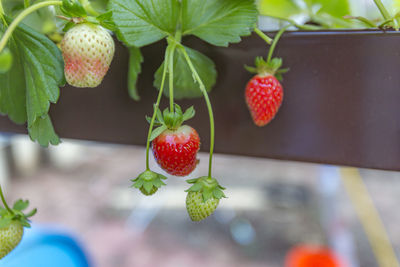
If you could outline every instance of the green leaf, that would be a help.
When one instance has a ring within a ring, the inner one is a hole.
[[[295,2],[292,0],[263,0],[258,2],[258,7],[261,15],[268,16],[274,16],[278,17],[287,18],[293,15],[301,13],[302,11],[299,6],[297,6]]]
[[[137,101],[141,100],[140,99],[137,89],[137,83],[138,77],[141,72],[141,63],[143,62],[143,58],[140,49],[136,47],[130,47],[129,50],[129,55],[130,53],[129,60],[128,81],[128,89],[130,97]]]
[[[113,20],[117,27],[117,37],[121,40],[128,46],[132,46],[141,47],[155,42],[162,39],[168,35],[174,33],[179,15],[179,2],[176,0],[110,0],[109,4],[109,8],[113,13]]]
[[[45,117],[37,118],[35,122],[30,126],[28,128],[29,134],[31,138],[33,141],[37,141],[41,146],[46,147],[50,144],[54,145],[58,145],[60,143],[60,139],[59,138],[55,132],[49,116],[47,114]]]
[[[182,0],[182,30],[184,35],[192,34],[211,44],[219,46],[228,46],[229,43],[235,43],[240,41],[242,36],[250,35],[256,24],[258,16],[258,12],[254,0]]]
[[[9,49],[5,48],[0,54],[0,73],[4,73],[8,71],[11,68],[13,59],[11,52],[10,53]]]
[[[29,205],[29,201],[27,200],[25,201],[21,199],[20,199],[16,201],[13,206],[13,209],[20,211],[25,210]]]
[[[163,125],[159,127],[155,129],[154,129],[150,137],[150,141],[152,141],[161,134],[161,133],[167,129],[167,126],[165,125]]]
[[[182,52],[178,48],[174,55],[174,62],[173,66],[174,70],[174,95],[175,99],[192,98],[200,97],[203,95],[199,87],[199,84],[195,82],[189,67]],[[195,50],[185,47],[186,50],[192,62],[204,84],[209,93],[214,85],[215,85],[217,77],[217,73],[214,62],[206,56]],[[159,89],[161,85],[162,75],[164,63],[163,63],[155,74],[154,86]],[[164,90],[164,95],[168,97],[169,95],[169,90]],[[168,84],[169,78],[167,75],[165,83]]]
[[[328,0],[303,0],[310,6],[320,7],[319,11],[316,13],[325,13],[337,18],[341,18],[346,15],[348,15],[351,13],[349,1],[347,0],[334,0],[336,1]]]
[[[13,33],[13,36],[7,45],[14,57],[14,62],[9,72],[0,75],[0,112],[8,115],[10,119],[19,124],[28,122],[28,129],[32,140],[38,140],[41,145],[46,146],[50,143],[55,144],[59,143],[59,139],[55,134],[50,119],[47,115],[50,107],[50,103],[56,103],[59,97],[59,87],[65,83],[64,78],[64,66],[62,57],[60,51],[56,45],[46,37],[23,24],[20,24]],[[5,28],[0,20],[0,35],[4,33]],[[6,18],[8,24],[11,19]]]

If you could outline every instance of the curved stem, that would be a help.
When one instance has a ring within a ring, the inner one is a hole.
[[[267,62],[270,62],[272,58],[273,53],[279,40],[282,35],[287,29],[288,28],[293,25],[287,25],[278,32],[274,38],[273,42],[270,48],[267,59]]]
[[[381,1],[382,0],[374,0],[374,1],[380,12],[384,18],[385,20],[389,20],[391,17],[389,13]]]
[[[2,188],[0,184],[0,194],[1,200],[4,206],[10,214],[14,214],[14,213],[8,205],[5,199],[2,189]]]
[[[169,73],[169,92],[170,108],[170,112],[173,113],[174,111],[174,75],[173,71],[174,65],[174,58],[175,44],[172,44],[171,51],[169,56],[170,56],[168,67]]]
[[[5,12],[4,11],[2,3],[2,0],[0,0],[0,18],[2,21],[4,26],[6,27],[8,26],[6,21],[4,17]],[[0,52],[1,54],[1,50]]]
[[[154,123],[159,106],[163,91],[165,82],[168,65],[169,64],[170,52],[171,47],[169,46],[168,46],[165,53],[165,60],[161,84],[155,107],[154,108],[153,115],[150,124],[146,145],[146,170],[150,170],[149,165],[149,157],[150,139],[154,124]]]
[[[0,42],[0,52],[3,50],[7,43],[13,32],[21,21],[27,16],[33,12],[43,7],[46,7],[52,5],[62,5],[62,1],[47,1],[45,2],[40,2],[34,5],[33,5],[26,9],[17,16],[10,25],[7,29]]]
[[[96,17],[100,15],[100,13],[99,13],[94,9],[89,1],[90,0],[80,0],[80,1],[82,5],[86,11],[87,12],[91,15]]]
[[[186,60],[194,76],[194,77],[199,84],[200,89],[202,92],[204,96],[207,106],[209,114],[210,124],[210,144],[209,159],[209,163],[208,178],[212,178],[212,160],[214,148],[215,128],[214,123],[214,119],[213,112],[210,100],[209,99],[207,91],[204,84],[203,83],[193,64],[184,47],[179,45],[179,49],[181,49]]]
[[[0,0],[0,15],[1,17],[4,13],[3,5],[2,4],[2,0]]]
[[[258,36],[264,40],[267,44],[271,45],[273,40],[272,38],[271,38],[260,30],[261,29],[255,28],[254,31]]]

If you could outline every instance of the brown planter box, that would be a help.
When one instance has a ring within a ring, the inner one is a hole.
[[[185,44],[200,50],[216,62],[219,75],[218,81],[210,96],[214,108],[216,123],[216,152],[251,156],[392,170],[400,170],[400,55],[399,34],[392,32],[383,33],[379,31],[332,31],[328,32],[296,32],[284,34],[276,53],[284,59],[284,65],[291,69],[283,82],[285,93],[284,103],[278,115],[268,126],[261,128],[254,126],[244,101],[244,88],[251,75],[242,68],[244,64],[252,65],[255,56],[266,55],[267,51],[264,42],[255,36],[244,39],[241,43],[225,48],[212,47],[195,38],[184,40]],[[57,132],[63,137],[127,144],[145,145],[148,126],[144,118],[152,113],[152,104],[155,100],[157,92],[153,86],[153,74],[160,64],[165,43],[158,43],[142,49],[145,59],[139,82],[141,101],[135,102],[129,98],[126,87],[128,59],[127,50],[119,44],[113,64],[101,87],[93,89],[62,88],[60,102],[52,107],[51,114]],[[194,104],[198,115],[188,123],[199,130],[202,140],[202,149],[207,152],[209,144],[208,114],[203,99],[178,102],[184,107]],[[0,117],[0,127],[1,131],[25,132],[24,127],[16,126],[5,117]],[[162,108],[168,106],[165,98]]]

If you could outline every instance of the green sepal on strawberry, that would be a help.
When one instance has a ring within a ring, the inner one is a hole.
[[[144,195],[148,196],[152,195],[157,192],[159,188],[166,184],[161,180],[163,180],[167,179],[166,177],[162,175],[149,170],[146,170],[146,171],[142,173],[136,178],[131,180],[133,182],[132,187],[138,188]]]
[[[275,77],[280,81],[284,80],[282,74],[287,73],[290,69],[286,68],[281,69],[283,62],[284,61],[280,58],[272,58],[269,62],[265,61],[263,57],[256,57],[255,62],[255,67],[245,66],[245,69],[251,73],[257,74],[261,76],[266,76],[271,75]]]
[[[179,105],[175,104],[172,113],[169,109],[165,109],[162,113],[159,109],[156,112],[156,118],[155,125],[160,127],[153,130],[150,136],[150,141],[152,141],[152,149],[155,160],[162,169],[171,175],[180,176],[186,176],[192,172],[196,167],[199,161],[197,158],[197,153],[200,148],[200,137],[195,129],[187,125],[182,125],[183,122],[192,118],[196,114],[192,106],[183,113]]]
[[[82,23],[89,23],[101,26],[111,31],[116,31],[116,26],[112,19],[112,11],[105,12],[97,16],[92,16],[88,15],[88,13],[85,8],[79,0],[63,0],[63,4],[61,5],[60,10],[68,17],[59,17],[68,20],[62,31],[66,32],[77,24]]]
[[[189,108],[183,113],[182,109],[178,104],[174,104],[174,112],[171,112],[167,107],[162,113],[160,109],[157,109],[156,115],[156,119],[154,125],[158,127],[153,130],[149,140],[152,141],[160,135],[164,131],[168,129],[171,130],[177,130],[182,124],[184,122],[194,117],[195,113],[193,106]],[[151,120],[151,117],[146,117],[146,119],[150,124]]]
[[[35,214],[38,210],[34,209],[28,213],[22,213],[29,206],[29,201],[17,200],[13,206],[10,210],[0,207],[0,259],[4,257],[14,249],[20,242],[22,238],[23,234],[23,228],[26,227],[28,228],[31,227],[30,223],[29,218]]]
[[[220,199],[226,197],[223,191],[225,188],[219,185],[218,181],[214,178],[210,178],[206,176],[198,178],[187,180],[188,184],[193,184],[188,190],[184,191],[187,192],[186,205],[187,211],[192,221],[200,221],[206,218],[212,214],[216,209],[219,203]]]

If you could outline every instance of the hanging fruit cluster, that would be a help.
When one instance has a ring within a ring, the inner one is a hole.
[[[184,111],[175,101],[184,98],[203,97],[208,110],[210,125],[210,140],[208,173],[198,178],[187,180],[188,185],[186,203],[188,214],[193,221],[200,221],[212,214],[225,194],[222,187],[212,173],[215,128],[213,111],[208,94],[218,78],[214,62],[201,53],[182,44],[182,37],[193,35],[212,45],[224,46],[241,41],[242,36],[250,35],[253,30],[272,46],[267,61],[257,57],[255,67],[246,67],[249,71],[257,73],[246,88],[246,101],[256,126],[264,126],[274,117],[283,100],[283,89],[277,79],[287,70],[279,70],[283,60],[271,58],[278,39],[286,28],[278,33],[273,43],[271,39],[256,28],[258,13],[254,0],[110,0],[106,12],[98,13],[87,0],[49,0],[30,5],[30,1],[25,1],[25,8],[15,16],[8,15],[0,0],[0,112],[7,115],[14,123],[26,124],[30,138],[43,146],[56,145],[60,142],[48,114],[51,103],[55,104],[58,100],[61,86],[68,84],[75,87],[96,87],[101,83],[109,68],[114,56],[115,46],[111,33],[115,33],[118,39],[129,48],[130,58],[128,89],[132,99],[139,100],[136,83],[141,70],[142,57],[140,48],[163,39],[167,41],[163,62],[154,75],[154,85],[159,91],[152,116],[146,118],[149,123],[148,136],[146,143],[146,164],[144,172],[132,180],[132,187],[139,189],[145,195],[154,195],[168,177],[150,170],[149,161],[151,147],[156,162],[168,175],[184,177],[192,173],[198,164],[197,154],[200,148],[200,137],[196,130],[185,123],[196,115],[193,106]],[[28,207],[28,201],[18,200],[11,209],[7,203],[0,186],[0,194],[4,207],[0,209],[0,259],[8,254],[21,240],[24,227],[30,227],[29,218],[36,213],[36,209],[27,214],[21,213]],[[64,35],[58,46],[44,35],[21,23],[24,18],[37,10],[49,6],[55,6],[58,20],[64,21]],[[161,110],[160,103],[163,95],[169,98],[169,106]]]

